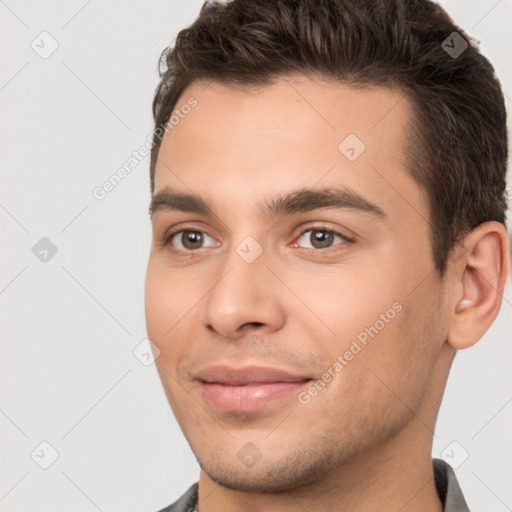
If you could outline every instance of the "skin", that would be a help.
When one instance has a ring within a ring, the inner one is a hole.
[[[194,82],[181,96],[177,108],[193,96],[199,104],[164,136],[156,167],[155,194],[167,187],[202,196],[216,214],[210,217],[171,210],[159,210],[152,217],[153,239],[147,270],[145,295],[148,336],[161,352],[155,363],[174,414],[201,467],[198,508],[201,512],[226,511],[352,511],[389,510],[405,512],[443,510],[433,482],[431,450],[434,426],[455,350],[471,346],[486,332],[498,313],[509,267],[507,230],[499,223],[486,222],[468,234],[450,257],[446,274],[441,280],[435,269],[429,238],[428,205],[425,193],[408,174],[403,164],[401,143],[411,112],[408,100],[398,92],[385,88],[361,89],[294,74],[257,90],[236,89],[216,83]],[[219,411],[203,398],[195,373],[210,364],[273,366],[318,380],[350,347],[353,340],[397,302],[403,307],[333,379],[305,405],[293,395],[275,400],[260,410],[242,413]],[[260,213],[259,202],[302,187],[315,189],[324,186],[346,186],[377,206],[387,215],[384,220],[353,209],[321,209],[269,219]],[[163,248],[161,242],[169,228],[205,232],[203,246],[188,251],[180,234]],[[350,132],[365,142],[366,150],[352,163],[337,148]],[[235,250],[248,235],[256,239],[264,252],[249,264]],[[353,239],[353,243],[335,236],[330,246],[318,249],[311,236],[314,229],[338,231]],[[241,462],[236,453],[251,442],[262,456],[251,468]]]

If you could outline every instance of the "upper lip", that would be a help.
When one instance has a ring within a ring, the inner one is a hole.
[[[196,379],[209,383],[216,383],[228,385],[241,385],[255,383],[295,382],[299,382],[310,379],[310,377],[294,374],[277,368],[254,366],[247,366],[239,368],[234,368],[222,365],[218,365],[205,368],[198,373]]]

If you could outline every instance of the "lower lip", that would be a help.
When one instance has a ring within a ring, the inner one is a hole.
[[[210,383],[202,382],[203,394],[205,398],[217,408],[221,410],[228,411],[246,412],[263,408],[272,401],[298,391],[310,382],[309,380],[294,382],[283,382],[261,383],[234,386],[215,383]]]

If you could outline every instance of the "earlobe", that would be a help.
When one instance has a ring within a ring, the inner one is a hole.
[[[480,225],[469,233],[464,239],[465,253],[453,266],[454,285],[458,291],[454,298],[454,302],[448,334],[447,341],[455,350],[467,348],[479,341],[492,324],[499,312],[509,270],[508,246],[509,242],[507,231],[503,225],[493,220]]]

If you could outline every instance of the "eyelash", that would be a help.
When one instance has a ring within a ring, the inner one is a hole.
[[[299,240],[302,236],[310,231],[317,231],[335,235],[341,238],[342,242],[330,247],[324,249],[308,248],[301,248],[309,254],[323,252],[321,253],[336,251],[341,249],[336,249],[336,247],[354,243],[354,239],[349,237],[338,231],[330,229],[325,226],[310,226],[301,232],[295,239]],[[163,236],[162,248],[169,247],[172,252],[186,257],[190,257],[199,252],[205,248],[201,248],[193,250],[185,250],[173,248],[171,242],[175,236],[185,232],[196,232],[205,234],[210,237],[207,233],[199,229],[195,229],[192,227],[171,232]]]

